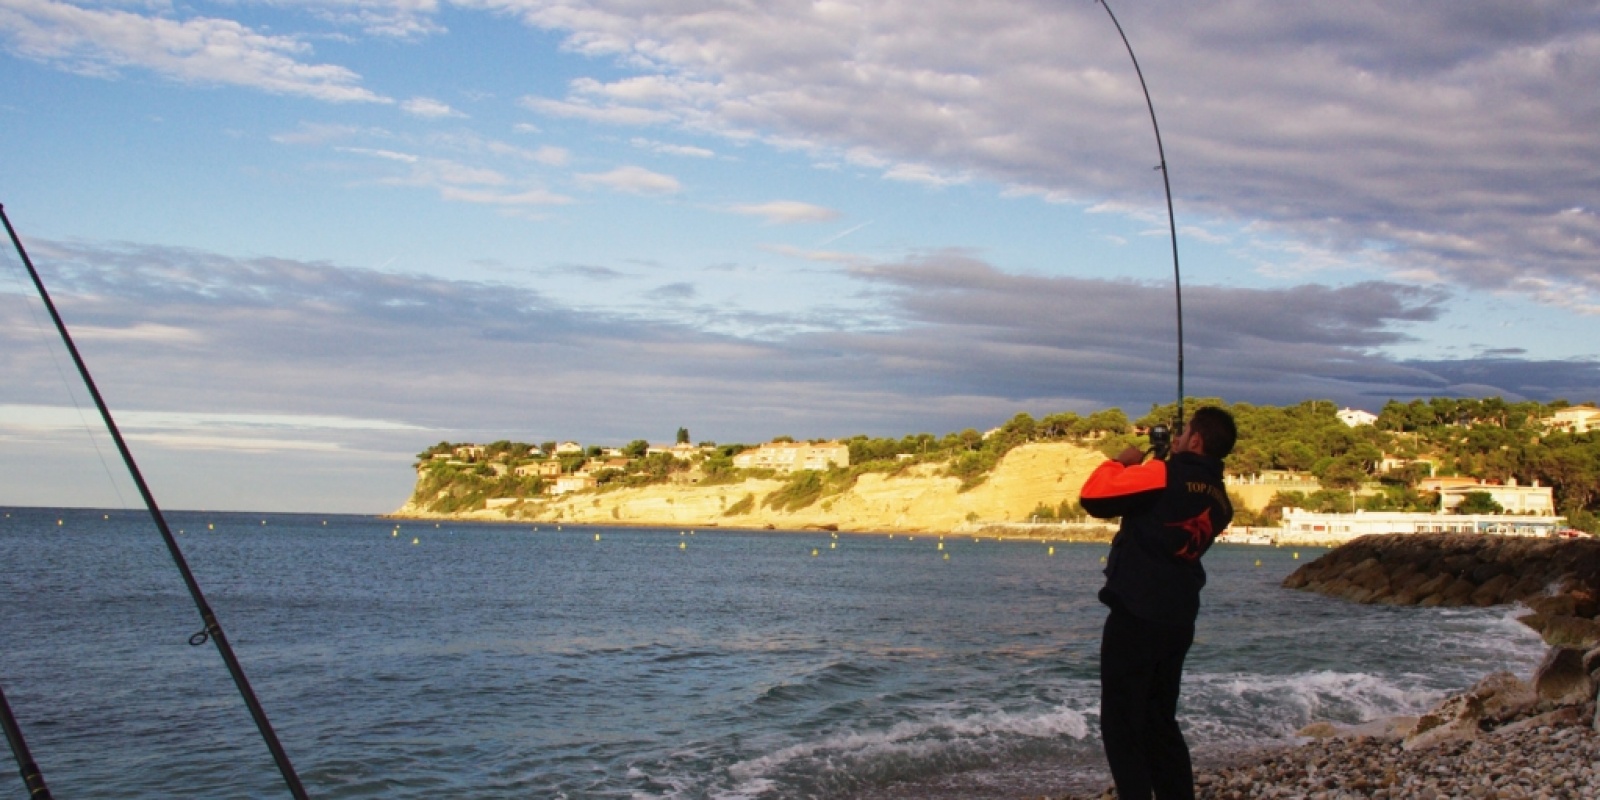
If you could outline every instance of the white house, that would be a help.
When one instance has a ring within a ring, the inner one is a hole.
[[[1565,408],[1557,411],[1549,417],[1543,419],[1544,426],[1552,430],[1560,430],[1572,433],[1583,433],[1593,430],[1600,430],[1600,410],[1590,404]]]
[[[1347,426],[1352,427],[1371,425],[1377,421],[1378,416],[1366,411],[1347,407],[1336,412],[1336,417]]]

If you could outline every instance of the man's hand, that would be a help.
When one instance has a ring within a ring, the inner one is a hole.
[[[1114,460],[1122,464],[1126,467],[1133,467],[1143,462],[1145,455],[1144,451],[1135,446],[1129,446],[1116,456]]]

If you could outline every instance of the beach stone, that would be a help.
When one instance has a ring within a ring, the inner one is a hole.
[[[1594,682],[1583,666],[1583,651],[1561,647],[1552,647],[1535,670],[1533,685],[1539,699],[1559,705],[1573,705],[1585,703],[1595,696]]]

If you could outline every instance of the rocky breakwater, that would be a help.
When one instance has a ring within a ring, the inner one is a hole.
[[[1426,606],[1488,606],[1518,603],[1527,610],[1517,619],[1539,633],[1550,649],[1527,681],[1506,671],[1487,676],[1471,689],[1451,696],[1419,718],[1374,721],[1354,728],[1316,722],[1299,732],[1318,741],[1252,766],[1225,770],[1206,779],[1215,797],[1274,796],[1235,791],[1240,785],[1295,786],[1288,796],[1435,797],[1600,797],[1600,716],[1595,713],[1600,677],[1600,541],[1540,539],[1444,534],[1373,536],[1357,539],[1300,568],[1283,582],[1286,587],[1323,593],[1355,602]]]

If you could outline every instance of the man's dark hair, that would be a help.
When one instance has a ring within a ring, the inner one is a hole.
[[[1213,406],[1206,406],[1195,411],[1190,421],[1190,430],[1199,435],[1204,444],[1203,448],[1206,455],[1219,459],[1224,459],[1231,453],[1237,438],[1237,429],[1232,415],[1223,409]]]

